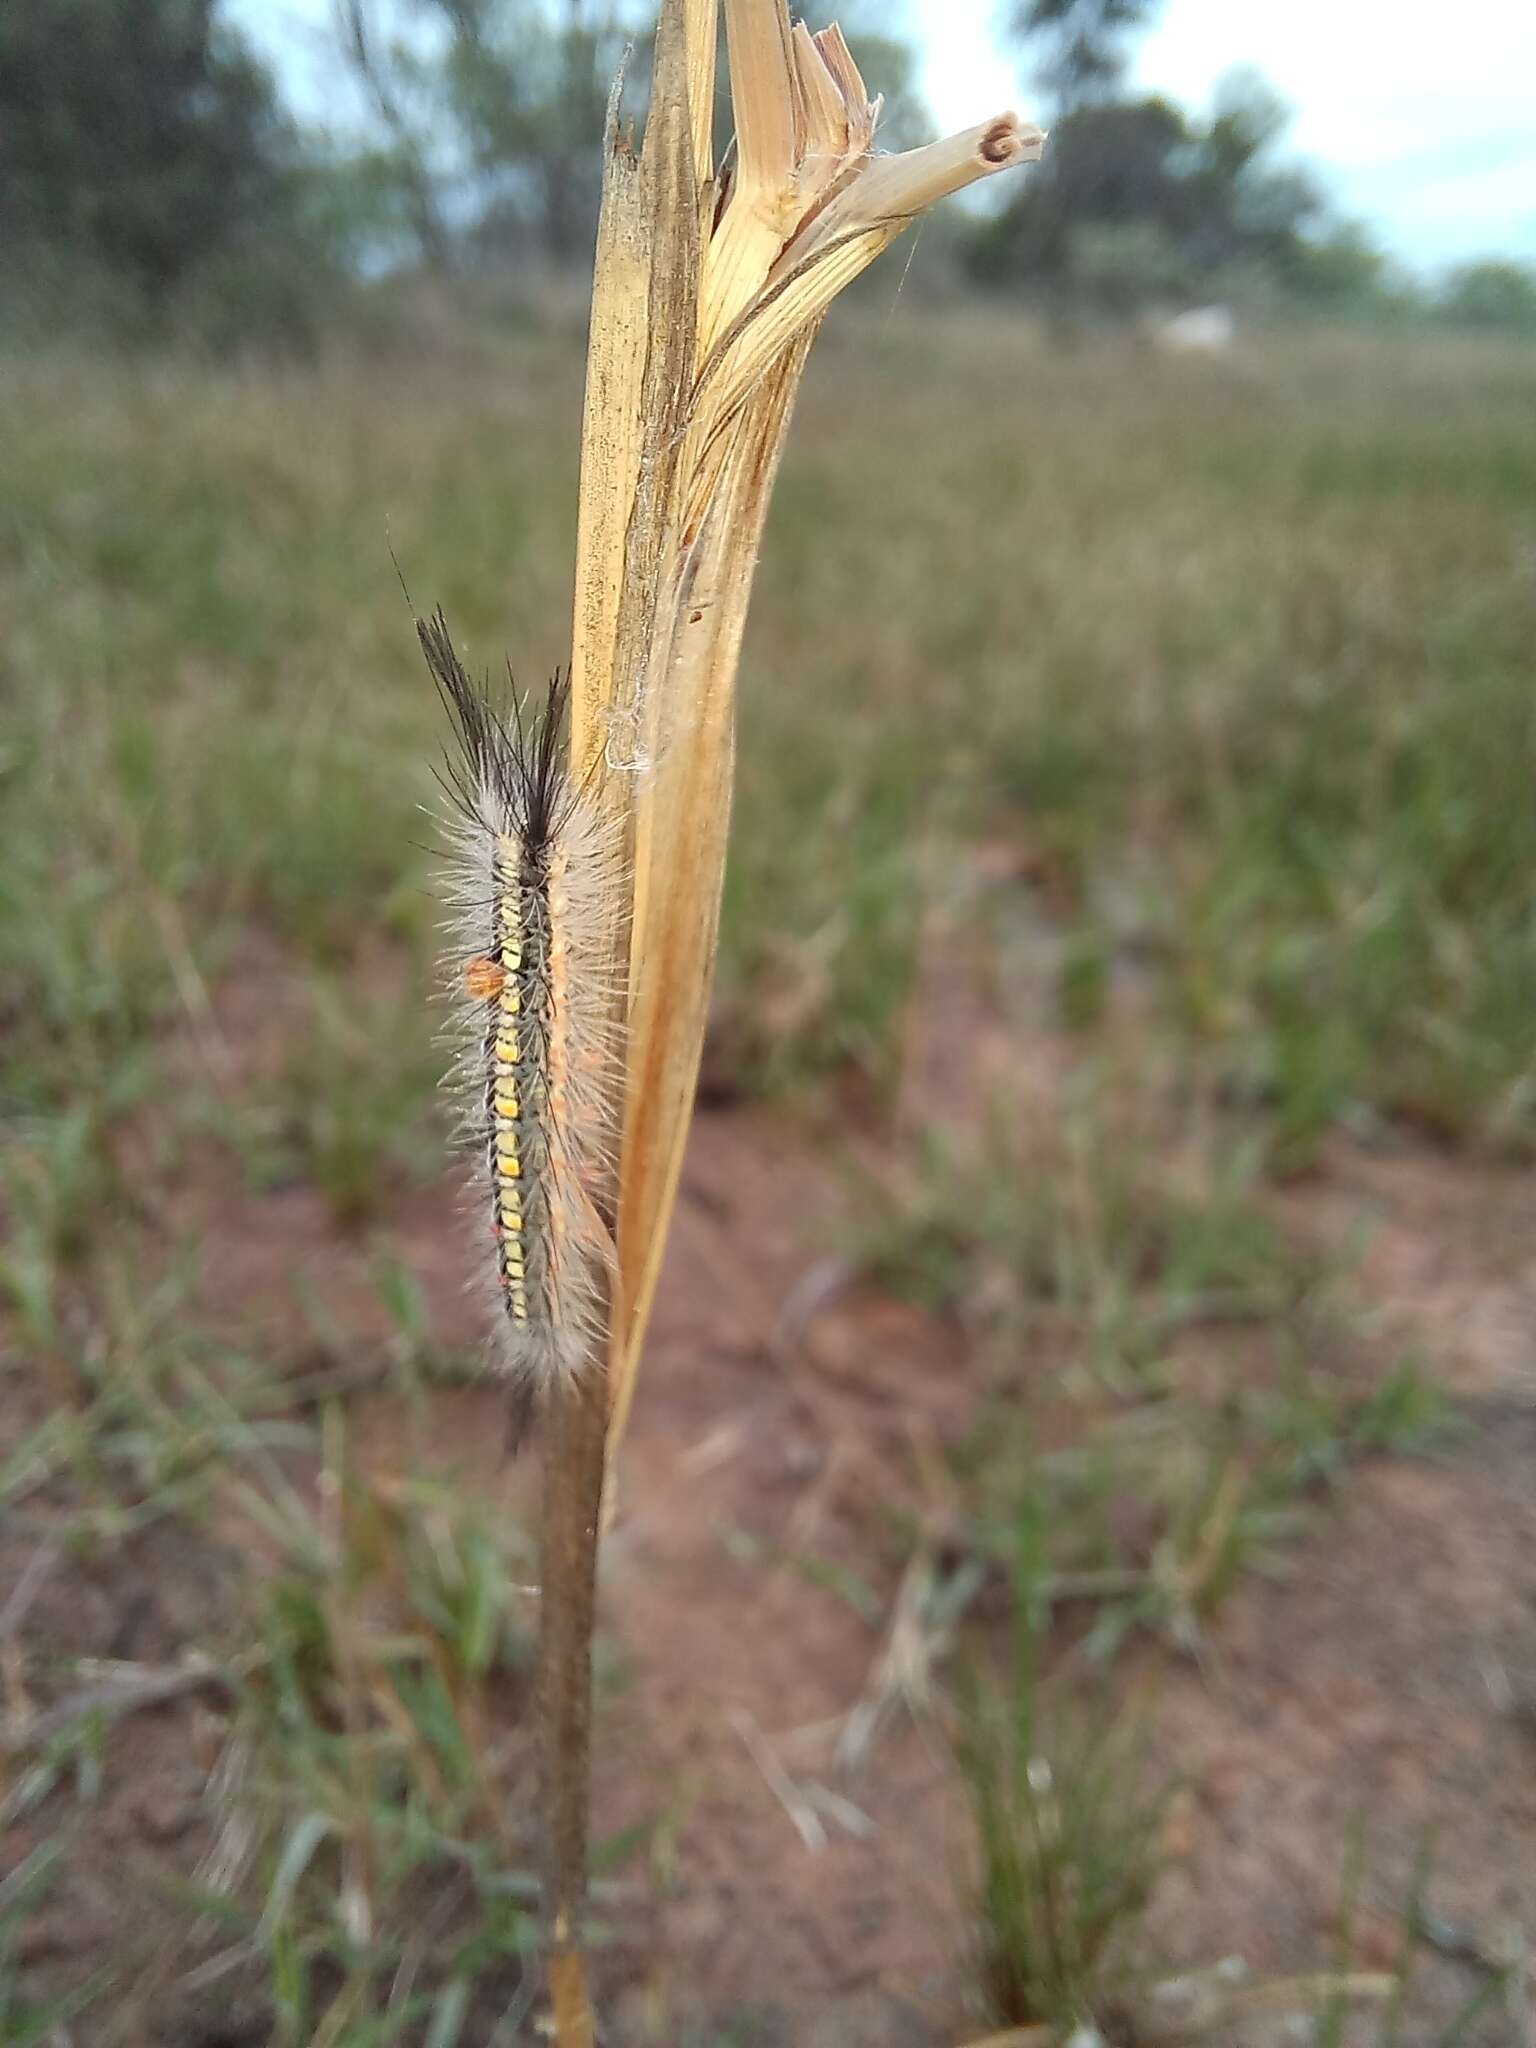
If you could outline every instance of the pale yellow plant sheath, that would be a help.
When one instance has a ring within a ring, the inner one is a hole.
[[[611,1450],[623,1432],[674,1203],[703,1042],[716,943],[734,767],[734,683],[756,556],[798,382],[815,332],[833,297],[918,215],[949,192],[1040,154],[1043,133],[1007,114],[924,149],[886,157],[873,150],[877,115],[841,31],[792,27],[784,0],[725,0],[736,144],[724,205],[713,166],[712,110],[717,9],[712,0],[665,0],[659,24],[650,112],[641,152],[610,118],[597,253],[583,438],[572,664],[572,754],[623,833],[633,890],[615,910],[615,975],[626,997],[624,1097],[616,1185],[618,1264],[609,1353]]]

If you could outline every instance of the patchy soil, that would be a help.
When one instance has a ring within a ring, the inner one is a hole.
[[[718,1108],[699,1117],[603,1573],[606,1686],[598,1721],[596,1829],[603,1839],[645,1822],[646,1844],[602,1909],[614,1939],[600,1966],[614,2044],[747,2042],[755,2048],[950,2048],[982,2031],[967,1959],[966,1836],[940,1716],[925,1709],[923,1664],[893,1625],[906,1566],[947,1509],[933,1451],[974,1424],[985,1390],[959,1332],[861,1288],[837,1256],[840,1189],[794,1133],[761,1112]],[[1390,1968],[1399,1936],[1395,1914],[1421,1843],[1432,1840],[1437,1948],[1413,1991],[1415,2043],[1536,1932],[1536,1257],[1529,1186],[1516,1173],[1342,1147],[1306,1189],[1286,1197],[1297,1231],[1342,1235],[1368,1219],[1359,1286],[1378,1307],[1373,1358],[1415,1349],[1461,1401],[1463,1435],[1436,1461],[1374,1460],[1320,1502],[1278,1582],[1250,1576],[1224,1604],[1202,1663],[1155,1651],[1137,1659],[1139,1683],[1154,1679],[1156,1756],[1183,1784],[1146,1951],[1167,1968],[1239,1954],[1257,1974],[1312,1971],[1333,1958],[1349,1832],[1362,1816],[1370,1839],[1355,1936],[1362,1967]],[[201,1227],[200,1308],[304,1370],[350,1346],[364,1362],[390,1340],[374,1274],[384,1239],[420,1279],[441,1344],[468,1347],[477,1334],[453,1200],[437,1182],[405,1192],[372,1237],[339,1235],[309,1189],[254,1193],[221,1170],[213,1145],[183,1154],[156,1221],[170,1235]],[[120,1722],[103,1748],[103,1780],[67,1878],[26,1932],[22,1965],[65,1976],[115,1954],[148,1983],[175,1921],[168,1885],[209,1848],[198,1800],[221,1747],[214,1707],[193,1686]],[[248,1529],[216,1523],[194,1543],[169,1523],[55,1559],[1,1631],[12,1720],[65,1692],[70,1659],[129,1659],[157,1667],[239,1636],[232,1589]],[[369,1465],[423,1460],[519,1508],[530,1475],[509,1463],[502,1393],[474,1384],[447,1388],[408,1426],[400,1399],[378,1390],[355,1401],[354,1438]],[[249,2038],[227,2005],[212,2031],[186,2005],[160,2038],[198,2045]],[[24,1522],[4,1537],[6,1583],[16,1587],[46,1539]],[[13,1830],[10,1861],[48,1836],[57,1800]],[[878,1700],[888,1707],[871,1737],[854,1710]],[[1479,2039],[1518,2040],[1507,2012]],[[315,1299],[326,1303],[330,1350],[316,1338]],[[107,2040],[87,2017],[69,2038]]]
[[[870,1556],[870,1514],[900,1497],[916,1517],[914,1444],[963,1424],[978,1395],[952,1337],[913,1314],[862,1296],[833,1302],[786,1363],[774,1339],[811,1256],[805,1219],[816,1181],[770,1126],[722,1116],[703,1120],[624,1473],[624,1512],[607,1576],[607,1615],[635,1665],[629,1700],[611,1710],[601,1801],[627,1816],[645,1784],[676,1820],[653,1901],[648,1974],[625,2004],[660,2042],[687,2019],[745,2008],[751,2041],[960,2041],[966,2034],[964,1835],[937,1729],[898,1713],[853,1784],[837,1774],[836,1741],[880,1654],[878,1636],[838,1597],[806,1584],[792,1558],[814,1550],[890,1586],[891,1546]],[[1240,1954],[1257,1974],[1307,1972],[1333,1960],[1352,1825],[1367,1829],[1366,1875],[1354,1909],[1361,1967],[1391,1968],[1415,1854],[1433,1844],[1432,1900],[1445,1960],[1419,1966],[1414,2026],[1450,2018],[1478,1984],[1477,1963],[1511,1955],[1536,1932],[1536,1355],[1536,1270],[1518,1221],[1531,1199],[1520,1178],[1428,1161],[1344,1154],[1325,1185],[1330,1217],[1375,1220],[1363,1271],[1398,1339],[1415,1344],[1462,1399],[1464,1434],[1439,1460],[1373,1460],[1318,1509],[1280,1584],[1250,1579],[1224,1605],[1204,1664],[1158,1658],[1155,1754],[1184,1786],[1147,1949],[1169,1966]],[[852,1832],[833,1812],[808,1845],[754,1753],[762,1739],[785,1774],[848,1794],[861,1814]]]
[[[1350,1832],[1361,1829],[1367,1854],[1356,1906],[1356,1952],[1367,1968],[1392,1968],[1416,1857],[1428,1854],[1436,1952],[1416,1973],[1413,2041],[1448,2023],[1478,1984],[1478,1965],[1519,1957],[1536,1936],[1536,1306],[1531,1189],[1526,1175],[1421,1157],[1376,1157],[1340,1147],[1310,1199],[1314,1228],[1369,1228],[1359,1276],[1385,1343],[1418,1352],[1456,1396],[1462,1431],[1440,1458],[1374,1461],[1352,1474],[1290,1559],[1283,1584],[1247,1586],[1224,1608],[1206,1669],[1169,1671],[1158,1724],[1165,1753],[1190,1772],[1186,1852],[1169,1874],[1154,1923],[1170,1946],[1194,1933],[1204,1952],[1239,1951],[1259,1970],[1295,1969],[1336,1944]],[[1488,2041],[1524,2041],[1515,2012],[1497,2009],[1486,2025]]]
[[[839,1274],[814,1254],[829,1193],[788,1139],[755,1116],[700,1119],[656,1331],[622,1465],[620,1517],[605,1576],[606,1612],[632,1666],[632,1687],[606,1711],[598,1807],[625,1819],[646,1802],[666,1816],[667,1853],[653,1862],[640,1976],[620,2001],[629,2038],[675,2041],[681,2026],[741,2014],[749,2041],[931,2041],[957,1948],[950,1772],[934,1731],[898,1724],[868,1770],[848,1779],[835,1766],[838,1737],[869,1684],[882,1634],[830,1580],[837,1571],[887,1597],[902,1547],[889,1523],[920,1517],[913,1446],[957,1428],[973,1401],[958,1349],[910,1310],[836,1290]]]

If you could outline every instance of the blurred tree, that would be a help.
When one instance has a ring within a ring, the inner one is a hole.
[[[379,144],[356,157],[382,214],[406,228],[425,267],[438,273],[449,267],[451,236],[444,215],[443,182],[432,159],[431,137],[437,125],[430,102],[435,96],[430,71],[405,41],[383,35],[365,0],[335,0],[335,25],[343,56],[383,134]]]
[[[437,270],[477,248],[524,253],[533,247],[556,267],[570,267],[590,254],[601,180],[600,136],[611,81],[636,33],[626,12],[610,0],[342,0],[333,0],[339,47],[370,112],[379,172],[393,175],[400,216],[409,223],[419,260]]]
[[[1274,150],[1288,123],[1288,109],[1253,70],[1237,69],[1220,82],[1209,121],[1201,123],[1165,97],[1126,93],[1131,38],[1155,19],[1159,0],[1007,0],[1003,23],[1053,99],[1057,110],[1044,162],[997,213],[978,225],[969,249],[973,274],[988,282],[1024,285],[1057,304],[1123,318],[1150,302],[1175,303],[1237,287],[1290,293],[1335,307],[1373,282],[1384,290],[1380,259],[1357,230],[1328,229],[1321,192],[1307,173],[1274,164]]]
[[[979,225],[971,248],[973,271],[987,282],[1024,285],[1086,310],[1122,315],[1151,299],[1177,302],[1219,291],[1225,274],[1263,270],[1281,280],[1304,267],[1309,237],[1323,221],[1322,195],[1305,173],[1271,163],[1272,148],[1286,126],[1285,108],[1262,81],[1245,72],[1223,82],[1210,120],[1202,124],[1160,96],[1081,103],[1057,122],[1043,163],[997,215]]]
[[[1281,281],[1292,297],[1310,309],[1336,316],[1376,316],[1409,311],[1412,291],[1407,281],[1395,275],[1384,254],[1364,227],[1356,222],[1345,222],[1318,236],[1301,241],[1287,256]]]
[[[1189,295],[1190,269],[1185,254],[1164,227],[1145,220],[1083,225],[1073,232],[1072,255],[1074,286],[1079,299],[1110,319],[1131,320],[1144,305],[1177,302]]]
[[[1114,97],[1122,91],[1128,59],[1127,40],[1148,24],[1157,10],[1158,0],[1011,0],[1005,11],[1004,27],[1031,61],[1030,67],[1059,116],[1094,100]]]
[[[0,9],[0,236],[12,251],[40,246],[123,275],[153,300],[170,292],[205,260],[220,255],[280,218],[291,197],[293,134],[280,116],[270,80],[236,35],[217,22],[214,0],[5,0]]]
[[[543,7],[524,0],[431,0],[452,32],[447,74],[451,97],[468,135],[482,189],[480,240],[517,242],[526,231],[554,268],[571,269],[590,259],[601,187],[601,136],[611,84],[635,35],[618,8],[585,0],[557,0]]]
[[[1441,296],[1441,309],[1445,317],[1457,324],[1491,331],[1536,335],[1536,268],[1508,261],[1484,260],[1463,265],[1452,273]]]
[[[408,224],[417,257],[430,268],[487,255],[522,257],[532,251],[556,269],[575,268],[590,256],[600,191],[601,153],[598,147],[610,86],[629,46],[635,46],[634,75],[645,77],[644,31],[655,10],[640,0],[332,0],[339,47],[369,111],[370,143],[379,176],[396,187],[396,218]],[[886,6],[855,0],[852,8],[811,7],[812,25],[843,15],[871,91],[885,96],[882,145],[899,149],[927,139],[932,131],[917,85],[917,60]],[[719,112],[722,142],[728,137],[723,50]]]

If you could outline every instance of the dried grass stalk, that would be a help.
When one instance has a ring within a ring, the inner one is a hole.
[[[890,157],[873,154],[878,114],[840,30],[791,27],[784,0],[725,0],[737,147],[728,183],[714,177],[712,128],[715,10],[712,0],[667,0],[661,11],[651,108],[642,151],[610,121],[597,252],[583,445],[573,652],[573,752],[594,768],[602,802],[619,819],[632,862],[633,894],[615,943],[629,986],[618,1218],[619,1273],[610,1354],[610,1442],[617,1444],[627,1414],[678,1182],[700,1055],[716,939],[733,770],[735,676],[758,545],[805,355],[831,299],[921,213],[949,192],[1039,155],[1044,135],[1010,113],[928,147]]]
[[[624,1060],[612,1116],[621,1141],[595,1203],[618,1248],[606,1286],[606,1370],[553,1389],[547,1437],[541,1694],[546,1746],[547,1888],[558,2040],[575,2048],[593,2038],[578,1945],[586,1820],[589,1637],[604,1471],[626,1420],[676,1194],[699,1065],[714,961],[734,766],[734,682],[757,552],[796,391],[814,335],[832,298],[936,199],[1040,153],[1042,132],[1007,114],[927,148],[884,158],[873,154],[878,114],[840,30],[792,27],[784,0],[725,0],[737,145],[729,178],[714,171],[715,0],[663,0],[645,141],[638,151],[610,105],[584,413],[571,676],[572,770],[611,824],[631,884],[613,904],[609,945]]]

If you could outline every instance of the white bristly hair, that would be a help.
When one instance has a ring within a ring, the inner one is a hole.
[[[574,1375],[598,1363],[598,1274],[613,1259],[612,1241],[591,1195],[615,1138],[606,1112],[617,1055],[604,936],[621,869],[612,834],[567,774],[562,726],[566,686],[557,676],[536,712],[513,696],[503,711],[465,674],[440,611],[417,631],[454,726],[457,745],[441,780],[451,808],[442,821],[447,846],[445,981],[450,995],[453,1060],[446,1081],[458,1100],[462,1137],[478,1157],[477,1205],[484,1220],[497,1301],[495,1354],[506,1370],[537,1382]]]

